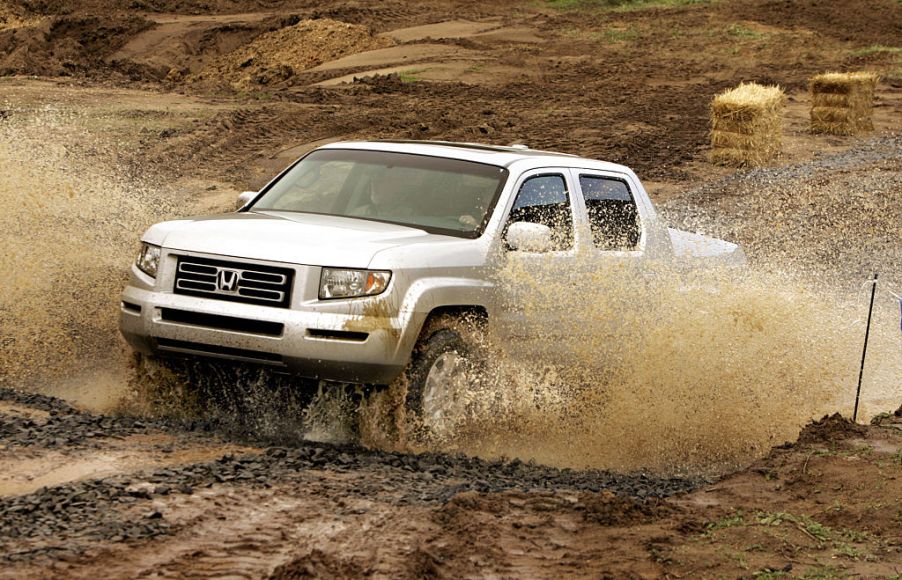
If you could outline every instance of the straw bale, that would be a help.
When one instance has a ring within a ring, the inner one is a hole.
[[[825,107],[844,108],[849,106],[850,102],[850,95],[846,94],[828,93],[812,93],[812,108]]]
[[[758,116],[781,108],[784,101],[783,90],[775,86],[765,86],[752,83],[742,83],[737,87],[719,94],[713,99],[712,110],[720,116],[727,116],[740,119],[752,119]]]
[[[868,72],[855,72],[853,73],[825,73],[811,78],[809,84],[812,100],[812,105],[810,113],[811,131],[817,132],[846,135],[862,133],[873,129],[873,107],[874,93],[879,76]]]
[[[721,130],[712,130],[711,135],[711,144],[713,148],[720,148],[751,149],[760,145],[758,136],[753,134],[751,135],[737,132]]]
[[[712,149],[710,158],[713,163],[735,166],[753,166],[760,165],[778,155],[781,149],[782,127],[782,111],[785,98],[781,88],[774,86],[764,86],[752,83],[744,83],[733,89],[717,95],[712,102],[711,111],[711,139]]]
[[[824,93],[847,94],[866,91],[874,92],[879,77],[875,73],[867,72],[853,72],[851,73],[824,73],[811,78],[809,81],[809,87],[812,93]]]
[[[811,109],[811,117],[812,121],[831,123],[850,123],[854,122],[854,113],[849,107],[816,107]]]
[[[711,126],[713,131],[721,131],[746,135],[755,135],[782,130],[782,117],[777,115],[764,116],[760,116],[751,121],[743,121],[733,118],[719,117],[712,115]]]
[[[729,148],[716,148],[711,151],[709,157],[712,164],[735,167],[758,166],[765,164],[772,156],[759,151],[749,149]]]

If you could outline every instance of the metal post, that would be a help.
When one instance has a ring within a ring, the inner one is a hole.
[[[878,276],[878,273],[874,273],[872,285],[872,289],[868,314],[865,337],[856,394],[853,416],[853,422],[857,422],[857,415],[862,381],[869,336],[874,301]]]

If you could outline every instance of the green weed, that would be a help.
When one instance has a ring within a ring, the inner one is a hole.
[[[639,37],[639,33],[634,27],[629,27],[624,29],[618,28],[606,28],[603,32],[603,38],[606,43],[628,42],[635,40]]]
[[[865,531],[862,531],[850,529],[844,529],[840,531],[840,537],[847,541],[858,543],[862,543],[868,541],[872,537],[871,534]]]
[[[841,557],[856,561],[862,559],[863,555],[857,548],[848,544],[841,543],[836,545],[833,552],[834,557]]]
[[[897,53],[902,53],[902,47],[889,46],[877,44],[879,45],[873,45],[860,49],[855,50],[850,53],[854,57],[868,56],[876,53],[885,52],[899,54]]]
[[[733,515],[727,516],[716,521],[706,524],[707,533],[723,529],[744,525],[745,523],[744,516],[741,511],[737,511]]]
[[[428,69],[411,69],[409,70],[401,71],[398,76],[403,83],[411,83],[420,81],[421,79],[420,75]]]
[[[756,516],[756,521],[759,525],[768,526],[779,526],[785,523],[789,523],[808,534],[812,538],[820,542],[824,542],[830,539],[833,532],[830,528],[805,515],[799,516],[785,512],[774,512],[772,513],[760,512]]]
[[[767,37],[769,35],[754,30],[738,23],[734,23],[727,29],[727,33],[732,37],[744,39],[759,40]]]
[[[758,580],[770,580],[778,578],[784,578],[789,576],[788,573],[781,570],[775,570],[768,568],[766,568],[761,570],[757,571],[752,574],[752,577]]]
[[[800,580],[830,580],[840,578],[844,578],[848,575],[842,570],[833,566],[823,565],[806,570],[800,577],[799,575]]]
[[[589,10],[605,10],[626,11],[637,10],[648,7],[673,6],[681,6],[697,4],[707,4],[712,0],[546,0],[547,5],[560,10],[572,10],[576,9]]]

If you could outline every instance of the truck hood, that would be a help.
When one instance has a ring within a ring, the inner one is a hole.
[[[669,235],[674,255],[677,259],[690,260],[697,260],[718,261],[729,264],[742,265],[746,264],[746,258],[742,249],[736,244],[715,238],[679,230],[672,228],[668,228]]]
[[[154,225],[142,236],[144,241],[174,250],[297,264],[361,268],[366,268],[376,253],[402,244],[448,238],[411,227],[352,218],[282,212],[248,212],[171,221]]]

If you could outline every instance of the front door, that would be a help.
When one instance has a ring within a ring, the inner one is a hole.
[[[582,206],[574,202],[574,187],[570,170],[563,168],[547,168],[529,172],[522,176],[517,186],[517,194],[507,216],[502,238],[503,256],[497,282],[501,304],[499,330],[511,346],[534,346],[543,350],[567,333],[574,322],[572,305],[575,264],[581,248],[587,241],[580,212]],[[551,244],[541,251],[527,251],[511,248],[507,241],[507,232],[513,224],[522,222],[546,226],[551,232]]]

